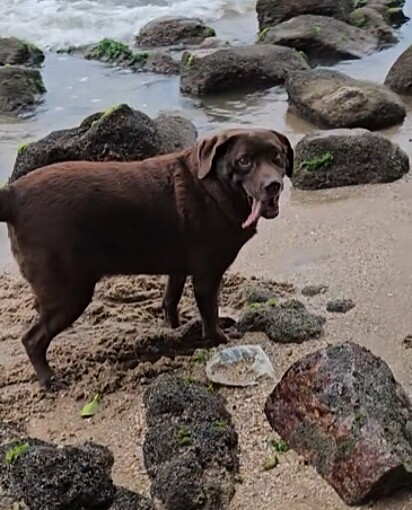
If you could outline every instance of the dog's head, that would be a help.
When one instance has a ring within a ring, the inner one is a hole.
[[[292,177],[294,161],[294,155],[292,147],[287,137],[273,130],[259,129],[230,129],[202,139],[198,142],[197,149],[198,177],[202,179],[214,176],[246,196],[250,204],[250,213],[242,226],[246,228],[257,223],[260,217],[268,219],[275,218],[279,213],[279,200],[283,185],[284,176]]]

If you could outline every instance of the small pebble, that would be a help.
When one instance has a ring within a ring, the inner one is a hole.
[[[328,288],[328,286],[324,284],[319,284],[315,285],[308,285],[304,287],[301,291],[302,295],[303,295],[307,297],[312,297],[319,294],[323,294],[327,292]]]
[[[350,299],[335,299],[337,300],[332,300],[327,303],[326,305],[326,309],[328,312],[337,313],[346,313],[350,310],[355,306],[354,302]]]

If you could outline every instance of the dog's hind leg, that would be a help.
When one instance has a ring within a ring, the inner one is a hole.
[[[180,324],[178,310],[178,305],[182,296],[186,279],[186,275],[180,275],[172,274],[174,275],[169,275],[164,294],[162,302],[162,306],[165,316],[166,323],[172,328],[177,328]]]
[[[210,339],[217,344],[227,342],[227,337],[219,327],[218,306],[218,301],[221,283],[223,275],[221,274],[216,274],[204,273],[206,274],[194,275],[193,282],[195,296],[199,311],[201,316],[203,328],[203,335],[205,339]]]
[[[34,370],[41,386],[52,388],[62,386],[55,379],[51,368],[47,360],[47,351],[53,338],[67,328],[77,320],[89,304],[92,298],[94,290],[94,284],[85,286],[80,284],[76,286],[72,283],[65,288],[58,289],[54,287],[54,292],[49,292],[45,295],[37,294],[37,300],[39,313],[39,317],[37,321],[23,337],[23,343]]]

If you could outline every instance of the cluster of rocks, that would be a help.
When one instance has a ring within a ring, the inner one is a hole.
[[[44,61],[44,55],[42,51],[32,44],[12,37],[0,37],[0,113],[14,115],[27,114],[40,104],[42,97],[46,91],[40,71],[38,68]]]
[[[239,468],[238,449],[238,437],[233,425],[230,414],[226,409],[225,400],[218,394],[209,392],[206,387],[197,383],[167,375],[162,375],[148,389],[145,395],[147,430],[143,447],[144,461],[147,472],[152,479],[151,494],[155,500],[159,500],[165,510],[199,509],[210,510],[219,510],[227,507],[234,495]]]
[[[114,462],[113,454],[106,447],[90,442],[80,446],[59,446],[34,438],[26,437],[19,431],[0,423],[0,509],[9,510],[13,508],[32,510],[90,510],[98,508],[104,510],[156,510],[150,499],[139,494],[114,485],[111,473]]]

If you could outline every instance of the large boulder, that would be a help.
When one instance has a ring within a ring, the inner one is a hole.
[[[107,448],[91,443],[87,443],[79,447],[66,446],[61,448],[56,446],[36,439],[26,438],[3,445],[0,449],[0,482],[2,489],[16,501],[23,501],[30,510],[60,510],[71,509],[76,510],[85,509],[108,508],[114,499],[117,492],[111,478],[111,470],[114,462],[112,454]]]
[[[324,16],[310,15],[300,15],[261,32],[260,41],[265,43],[291,47],[304,52],[310,60],[320,61],[326,63],[332,63],[338,60],[360,58],[375,51],[378,47],[378,39],[367,32],[339,20]]]
[[[352,11],[350,18],[350,22],[364,31],[370,34],[378,40],[380,46],[387,46],[396,43],[398,39],[393,29],[388,24],[383,14],[377,11],[376,9],[368,7],[361,7]]]
[[[0,66],[7,65],[15,65],[36,66],[41,64],[44,60],[44,53],[39,48],[32,44],[13,37],[0,37]]]
[[[368,500],[389,494],[401,487],[412,485],[412,406],[405,392],[395,379],[388,365],[368,350],[353,343],[344,343],[319,350],[294,363],[288,370],[268,398],[265,407],[265,414],[271,426],[289,446],[302,455],[335,490],[348,505],[360,505]]]
[[[307,135],[299,141],[295,148],[295,165],[292,183],[296,188],[305,189],[320,189],[353,185],[391,182],[400,178],[408,172],[410,167],[408,155],[397,145],[379,133],[374,133],[364,129],[341,129],[315,132]]]
[[[194,18],[176,17],[165,16],[160,18],[155,19],[145,25],[141,28],[139,33],[136,37],[136,44],[147,47],[154,46],[169,46],[183,44],[200,44],[205,38],[215,36],[216,34],[213,28],[206,26],[202,20]]]
[[[239,468],[237,445],[238,437],[232,423],[223,398],[216,394],[210,393],[207,388],[197,383],[166,375],[158,378],[148,390],[145,395],[148,429],[143,446],[144,463],[147,471],[152,480],[151,493],[153,497],[161,501],[164,510],[219,510],[227,507],[235,493],[235,483]]]
[[[394,91],[400,94],[408,95],[412,95],[412,44],[401,54],[391,67],[388,72],[384,83]]]
[[[38,141],[20,147],[10,179],[11,182],[37,168],[58,162],[73,160],[104,161],[110,160],[123,161],[141,160],[158,155],[186,148],[196,140],[197,131],[191,122],[178,116],[174,117],[168,121],[161,118],[153,120],[146,115],[124,104],[102,112],[96,113],[86,118],[79,127],[53,132]],[[162,125],[167,122],[175,128],[173,135],[166,132]]]
[[[40,104],[42,100],[42,96],[46,91],[40,72],[37,70],[11,66],[0,67],[0,114],[7,114],[15,116],[28,113],[34,110],[34,108]]]
[[[259,26],[260,30],[270,27],[282,22],[303,14],[308,14],[328,16],[347,21],[353,8],[353,0],[261,0],[257,0],[256,8]]]
[[[304,70],[309,69],[307,62],[296,50],[289,48],[267,44],[258,44],[256,45],[186,52],[182,56],[180,88],[181,92],[194,95],[205,95],[237,90],[257,90],[282,84],[291,70]]]
[[[393,92],[384,86],[373,82],[354,79],[341,72],[327,69],[299,71],[289,73],[286,85],[289,101],[289,109],[296,115],[306,119],[321,128],[360,127],[372,130],[384,129],[401,123],[406,115],[406,107],[402,100]]]

